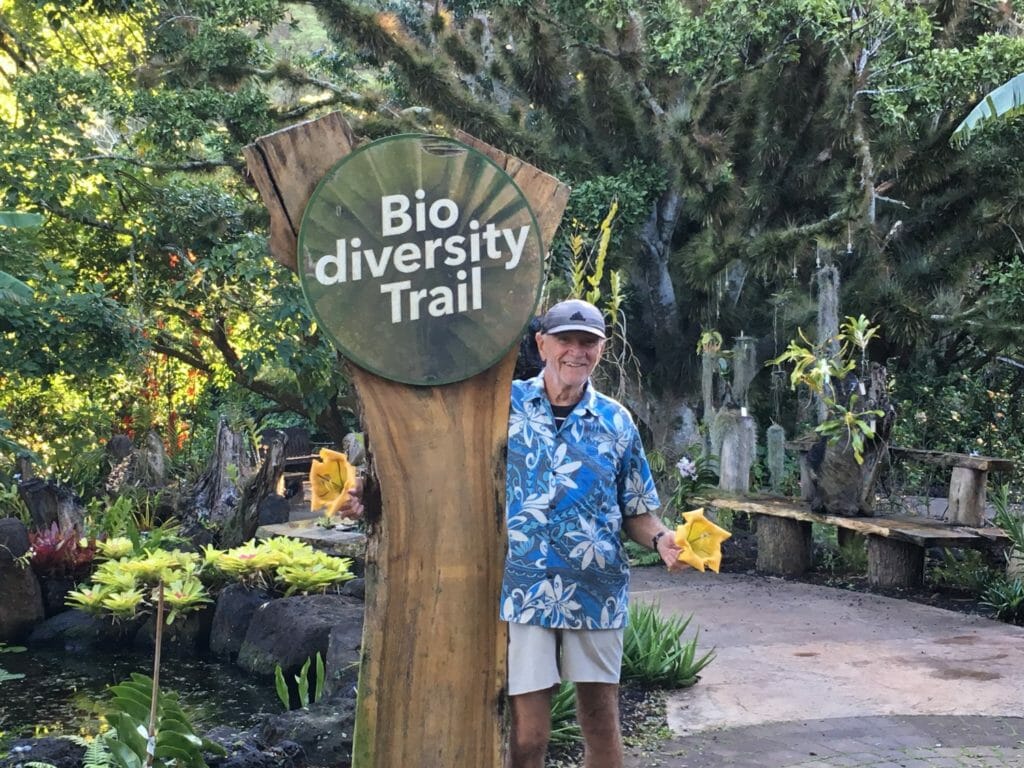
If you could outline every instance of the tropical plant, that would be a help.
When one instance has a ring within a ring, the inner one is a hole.
[[[551,713],[550,744],[557,746],[567,746],[577,743],[582,740],[582,733],[576,717],[575,685],[563,680],[552,698]]]
[[[819,398],[825,407],[826,415],[815,428],[816,432],[826,438],[830,444],[839,444],[845,439],[845,445],[850,447],[858,464],[863,464],[865,445],[876,437],[875,422],[883,417],[884,412],[875,408],[857,409],[862,396],[855,388],[848,388],[848,382],[860,365],[861,381],[866,377],[866,348],[878,331],[863,314],[856,318],[847,316],[837,336],[813,343],[799,330],[799,340],[791,340],[786,350],[766,365],[792,364],[793,368],[790,378],[792,390],[803,386]]]
[[[675,467],[677,473],[674,477],[675,482],[669,501],[673,509],[679,512],[692,506],[691,499],[717,483],[718,479],[717,474],[714,469],[714,459],[706,453],[700,445],[696,444],[689,449],[689,455],[684,455],[676,462]]]
[[[955,129],[950,136],[950,142],[954,145],[962,146],[971,140],[974,132],[985,126],[988,122],[998,119],[1008,120],[1024,112],[1024,72],[1015,76],[987,94],[981,100]]]
[[[203,752],[223,756],[227,753],[222,746],[196,733],[173,693],[159,691],[153,678],[134,672],[129,679],[111,687],[113,712],[105,715],[113,730],[104,738],[119,768],[143,768],[148,765],[157,768],[206,768]]]
[[[62,529],[56,520],[49,527],[39,530],[30,530],[28,534],[30,544],[29,561],[35,573],[42,578],[63,579],[81,579],[91,570],[96,551],[96,543],[94,539],[82,537],[76,528]]]
[[[313,694],[310,698],[309,684],[310,680],[310,669],[313,662],[313,658],[308,658],[302,666],[298,674],[294,676],[299,706],[303,709],[307,709],[310,703],[316,703],[322,698],[325,679],[325,663],[319,650],[315,655],[315,678]],[[278,664],[275,668],[275,689],[278,697],[285,709],[291,709],[291,698],[288,685],[282,667]]]
[[[994,617],[1000,620],[1016,624],[1024,624],[1024,579],[999,574],[983,590],[981,604],[992,609]]]
[[[677,616],[663,618],[657,605],[635,603],[630,604],[629,619],[625,632],[621,678],[623,682],[634,682],[645,686],[674,689],[692,686],[699,680],[699,673],[715,659],[714,648],[699,656],[697,649],[699,635],[684,642],[683,636],[692,620],[692,615],[684,619]]]

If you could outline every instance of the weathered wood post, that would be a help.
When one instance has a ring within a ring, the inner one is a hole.
[[[568,188],[552,177],[464,134],[455,141],[433,137],[393,137],[358,149],[346,121],[336,114],[261,138],[244,150],[250,171],[271,214],[271,252],[278,261],[298,271],[315,314],[350,362],[381,490],[381,516],[370,521],[367,554],[367,607],[353,760],[356,768],[496,768],[500,763],[506,632],[496,617],[505,545],[504,490],[508,403],[518,339],[534,310],[542,278],[543,243],[550,242],[568,198]]]

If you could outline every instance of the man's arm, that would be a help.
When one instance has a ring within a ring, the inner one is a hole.
[[[623,528],[628,536],[639,545],[656,550],[667,567],[669,571],[675,571],[682,570],[686,565],[678,560],[681,550],[675,543],[675,533],[665,525],[655,513],[645,513],[635,516],[623,518]]]

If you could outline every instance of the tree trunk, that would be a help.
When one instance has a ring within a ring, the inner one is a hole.
[[[29,529],[34,530],[44,530],[49,528],[56,521],[61,531],[77,530],[84,533],[84,519],[85,511],[72,491],[65,486],[40,478],[36,478],[20,483],[18,487],[19,495],[29,511],[30,515]]]
[[[222,417],[219,422],[213,455],[208,468],[196,484],[191,507],[183,516],[187,520],[189,516],[218,525],[223,524],[238,503],[240,482],[251,474],[252,460],[249,450],[242,435],[230,429]]]
[[[812,530],[811,523],[792,519],[759,514],[756,519],[757,539],[757,570],[766,573],[780,575],[799,575],[807,571],[812,563]]]
[[[239,546],[254,537],[259,523],[259,505],[267,496],[276,491],[284,471],[285,448],[286,438],[277,436],[272,438],[260,469],[244,485],[239,502],[226,519],[221,533],[220,546],[224,548]]]
[[[640,322],[643,329],[633,337],[650,339],[653,344],[653,356],[660,373],[668,384],[679,379],[684,350],[679,338],[681,321],[675,290],[668,267],[673,233],[683,199],[676,189],[670,187],[654,206],[638,237],[641,253],[631,265],[631,286],[640,298]]]

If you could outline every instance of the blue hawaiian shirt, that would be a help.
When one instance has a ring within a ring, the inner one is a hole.
[[[588,385],[583,398],[557,431],[541,375],[529,380],[513,382],[508,435],[507,494],[508,549],[502,588],[500,615],[503,620],[552,628],[585,629],[616,629],[626,626],[629,576],[628,562],[620,535],[623,518],[655,511],[660,504],[635,423],[623,406]]]

